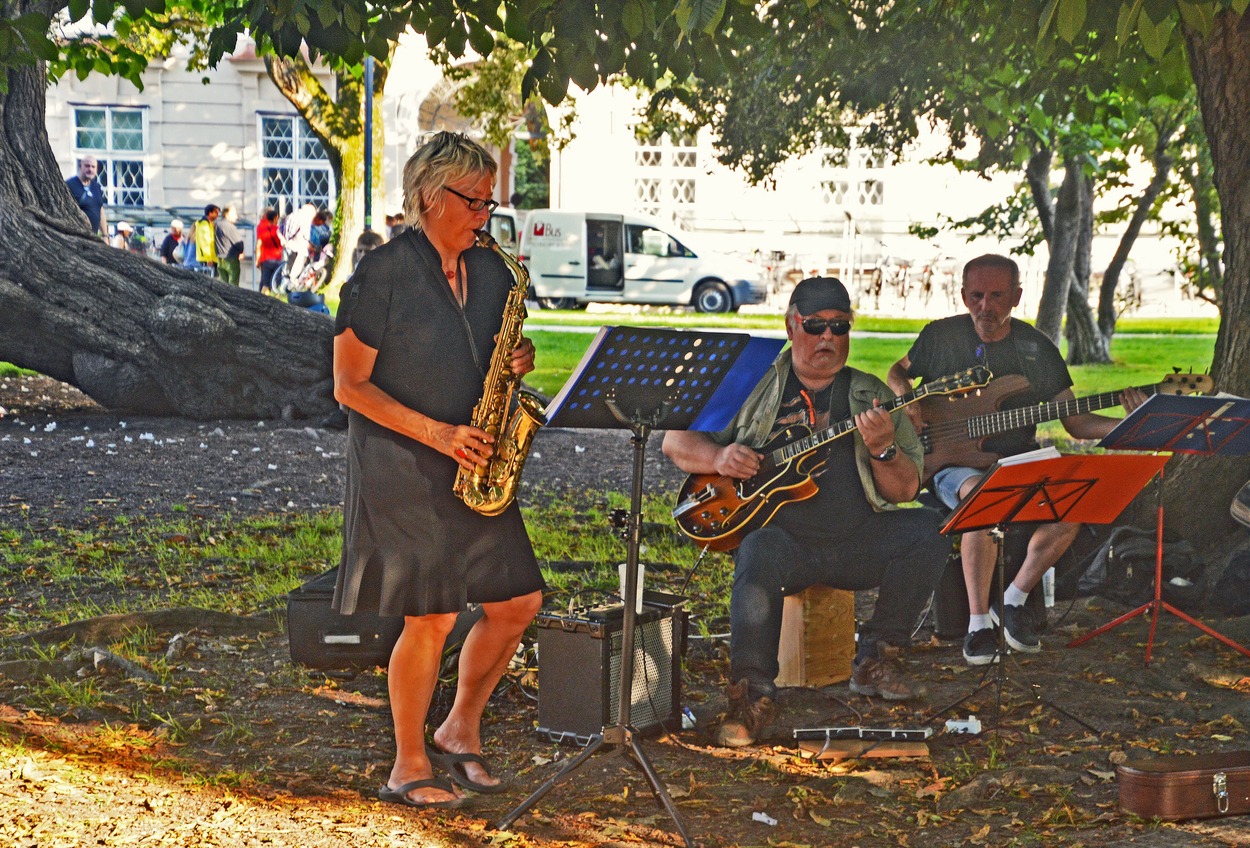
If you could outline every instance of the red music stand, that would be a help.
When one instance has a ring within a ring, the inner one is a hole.
[[[1155,395],[1136,409],[1100,442],[1100,446],[1124,450],[1170,451],[1206,455],[1218,453],[1239,454],[1250,452],[1250,403],[1247,399],[1209,396],[1171,396]],[[1169,612],[1229,647],[1250,658],[1250,650],[1202,623],[1162,599],[1164,514],[1161,495],[1162,473],[1160,469],[1156,487],[1157,526],[1156,531],[1156,556],[1153,597],[1149,601],[1069,643],[1067,647],[1078,647],[1093,638],[1147,612],[1151,614],[1144,664],[1149,667],[1160,611]]]
[[[1168,457],[1132,455],[1068,455],[1031,459],[1023,455],[1007,458],[993,465],[951,514],[941,532],[945,534],[990,530],[996,542],[1000,610],[1006,586],[1004,540],[1005,528],[1011,524],[1068,522],[1097,524],[1113,522],[1146,484],[1161,470]],[[997,685],[996,718],[1001,716],[1003,682],[1017,682],[1007,677],[1004,669],[1006,654],[1004,627],[999,627],[995,660],[990,664],[996,669],[995,680],[987,680],[989,668],[975,690],[932,716],[944,714],[992,684]],[[1051,707],[1090,730],[1098,730],[1058,705],[1042,699],[1035,684],[1022,687],[1035,701]]]

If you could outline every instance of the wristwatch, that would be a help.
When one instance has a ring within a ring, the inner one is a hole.
[[[897,447],[896,443],[891,443],[882,453],[872,455],[872,459],[885,462],[893,460],[897,453]]]

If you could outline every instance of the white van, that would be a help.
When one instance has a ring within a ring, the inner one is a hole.
[[[746,304],[763,303],[769,291],[763,271],[747,261],[697,248],[691,234],[673,235],[678,230],[642,216],[539,209],[527,212],[520,242],[520,256],[531,274],[531,297],[543,308],[577,308],[591,302],[691,305],[701,312],[731,312]]]
[[[519,228],[517,211],[509,207],[498,207],[490,216],[487,227],[489,233],[503,250],[514,255],[518,252]]]

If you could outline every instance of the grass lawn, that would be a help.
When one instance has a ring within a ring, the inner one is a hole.
[[[1077,397],[1156,383],[1175,369],[1205,373],[1211,369],[1215,334],[1186,334],[1154,335],[1154,329],[1138,335],[1126,330],[1115,335],[1112,344],[1113,364],[1076,366],[1071,369]],[[592,334],[539,330],[532,330],[528,332],[537,346],[537,368],[527,379],[528,383],[549,396],[560,389],[593,339]],[[854,336],[851,347],[850,365],[884,378],[890,366],[907,352],[914,338],[913,333],[895,336]],[[778,321],[774,316],[771,329],[776,329]]]
[[[1077,366],[1072,369],[1077,397],[1157,382],[1176,367],[1184,371],[1210,372],[1217,324],[1214,319],[1123,319],[1112,344],[1113,365]],[[780,329],[780,318],[775,315],[738,315],[712,316],[686,312],[670,314],[614,314],[536,310],[529,319],[530,324],[596,328],[604,324],[688,328],[700,327],[733,332]],[[857,318],[850,362],[855,367],[883,377],[891,364],[906,353],[924,320]],[[593,333],[530,329],[527,334],[533,338],[538,349],[536,369],[526,381],[546,395],[553,395],[563,386],[592,340]],[[0,377],[30,372],[0,361]],[[865,336],[860,333],[897,333],[897,336]]]

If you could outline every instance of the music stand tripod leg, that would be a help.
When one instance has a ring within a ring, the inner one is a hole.
[[[996,733],[1001,722],[1002,706],[1002,686],[1004,682],[1014,684],[1036,703],[1048,707],[1094,733],[1099,733],[1099,729],[1040,694],[1040,687],[1025,678],[1017,662],[1006,651],[1006,625],[1005,592],[1006,585],[1005,566],[1005,539],[1006,525],[1000,524],[990,531],[994,537],[997,545],[996,568],[998,579],[998,605],[1001,615],[1001,619],[998,629],[998,649],[999,663],[995,726]],[[1021,681],[1009,675],[1006,666],[1010,661],[1022,679]]]
[[[997,734],[1000,728],[1002,712],[1002,693],[1005,682],[1014,684],[1036,702],[1052,708],[1057,712],[1093,732],[1099,732],[1097,728],[1056,704],[1041,697],[1037,686],[1029,682],[1022,682],[1008,675],[1006,664],[1011,662],[1018,667],[1008,653],[1005,638],[1005,611],[997,631],[996,653],[992,661],[994,676],[987,680],[991,669],[987,668],[977,686],[953,703],[926,717],[926,723],[946,714],[979,694],[990,686],[995,686],[995,714],[994,729]],[[996,549],[995,566],[998,582],[998,595],[999,609],[1004,611],[1005,603],[1006,568],[1005,537],[1006,524],[999,524],[987,531],[994,538]]]
[[[658,774],[648,759],[642,746],[634,735],[630,734],[628,740],[629,748],[635,762],[643,773],[657,798],[668,813],[684,843],[688,846],[695,845],[686,831],[681,817],[671,797],[667,792]]]
[[[693,848],[694,844],[687,832],[677,809],[629,724],[633,684],[633,653],[636,605],[638,594],[638,566],[641,544],[642,508],[642,481],[647,440],[652,427],[667,413],[664,406],[649,420],[638,412],[631,418],[625,417],[613,399],[606,401],[618,420],[628,424],[633,431],[634,463],[630,516],[625,528],[628,552],[627,558],[623,617],[617,723],[607,727],[557,773],[513,810],[497,822],[496,829],[505,830],[552,789],[607,744],[622,754],[627,750],[635,764],[643,773],[653,792],[674,822],[679,834],[688,848]]]
[[[997,731],[1001,708],[1003,683],[1006,679],[1004,660],[1007,654],[1003,627],[998,627],[995,654],[983,672],[980,679],[975,687],[957,700],[926,717],[925,722],[931,721],[950,712],[957,707],[975,697],[988,687],[994,686],[996,691],[995,731]],[[1004,532],[1002,524],[987,531],[996,542],[995,569],[998,576],[1000,609],[1004,592],[1003,583],[1005,571]],[[990,671],[994,671],[994,676],[990,678]]]
[[[603,735],[597,735],[573,758],[566,763],[563,767],[516,807],[508,813],[495,824],[496,830],[506,830],[550,791],[566,779],[605,744]]]

